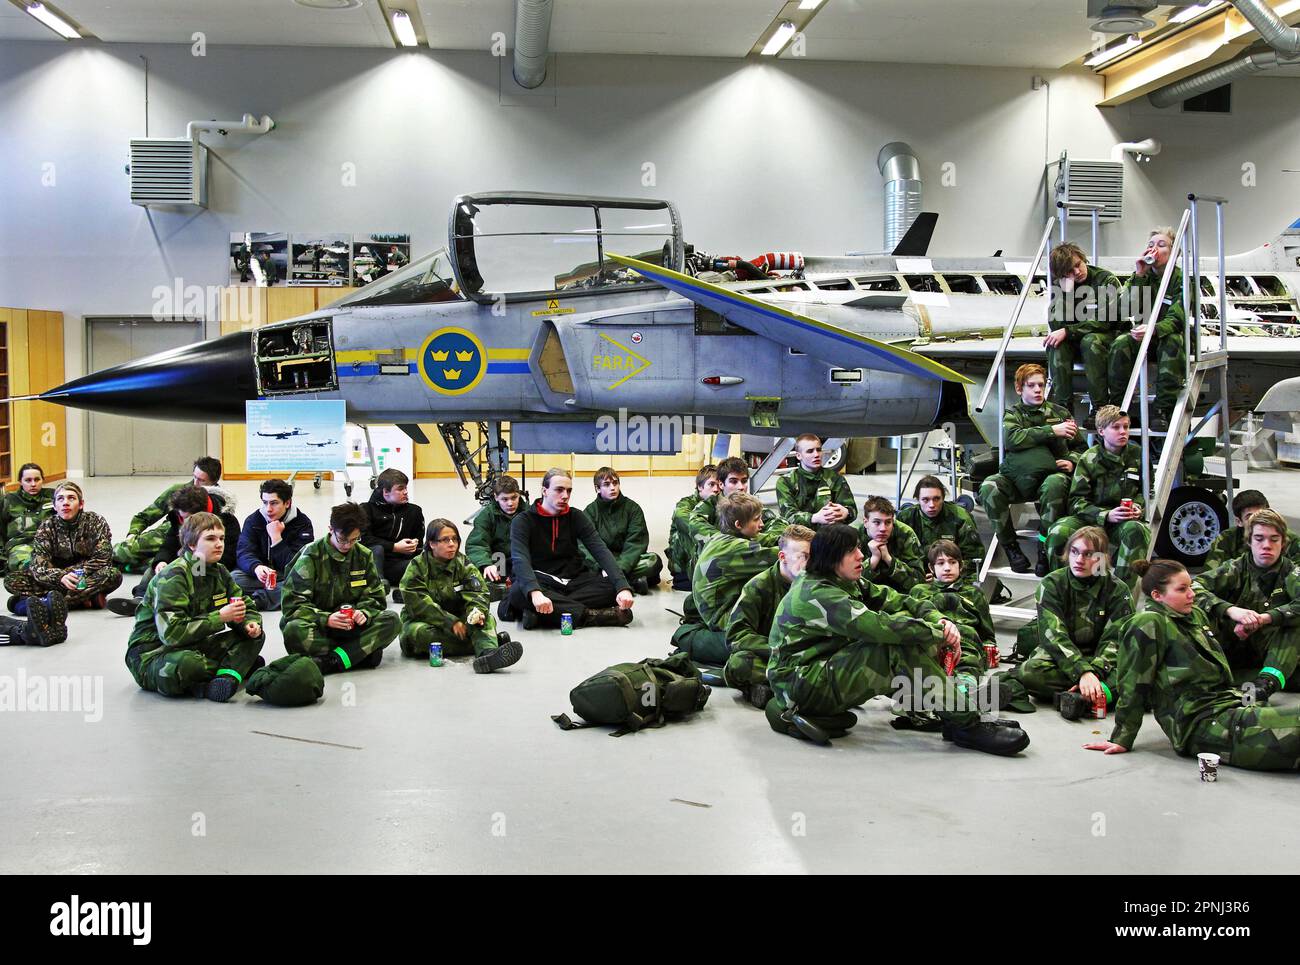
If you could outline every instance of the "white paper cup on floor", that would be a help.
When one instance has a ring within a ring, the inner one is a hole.
[[[1201,782],[1217,782],[1217,771],[1220,760],[1220,756],[1213,753],[1200,753],[1197,755],[1199,765]]]

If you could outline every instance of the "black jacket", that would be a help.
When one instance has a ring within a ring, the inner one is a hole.
[[[266,530],[267,520],[260,508],[245,518],[238,543],[237,558],[238,568],[251,575],[259,564],[270,566],[282,574],[299,550],[314,540],[312,521],[295,507],[291,506],[283,521],[285,525],[281,542],[272,549]]]
[[[400,505],[389,504],[384,498],[382,490],[377,487],[372,491],[369,501],[363,505],[368,521],[362,536],[362,544],[368,547],[380,546],[387,552],[391,552],[395,542],[409,538],[414,539],[423,546],[425,524],[421,507],[411,503]]]
[[[219,516],[224,525],[226,536],[221,562],[227,569],[232,571],[237,568],[238,545],[241,533],[241,527],[237,518],[224,510],[225,502],[219,494],[209,493],[209,511]],[[168,563],[178,558],[181,550],[180,539],[181,519],[174,509],[167,514],[168,529],[161,547],[149,565],[151,573],[158,563]]]
[[[526,594],[540,589],[536,576],[537,571],[566,580],[590,572],[578,549],[579,539],[613,584],[616,592],[630,588],[614,557],[584,512],[573,507],[558,515],[542,514],[539,498],[526,511],[517,514],[511,523],[511,548],[513,579]]]

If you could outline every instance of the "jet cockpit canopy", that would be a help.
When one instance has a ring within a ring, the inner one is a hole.
[[[462,195],[455,200],[449,226],[449,251],[460,292],[479,303],[490,303],[501,296],[540,297],[556,293],[568,295],[621,290],[651,283],[606,257],[613,252],[681,271],[683,256],[681,228],[675,206],[664,200],[508,192]]]

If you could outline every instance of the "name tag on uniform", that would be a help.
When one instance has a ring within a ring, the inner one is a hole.
[[[213,606],[218,607],[224,607],[229,601],[228,597],[224,595],[214,595],[213,600]]]
[[[1141,474],[1137,471],[1128,471],[1126,474],[1126,479],[1136,482],[1141,482]]]
[[[357,588],[366,586],[366,580],[364,579],[350,581],[350,587]]]
[[[456,592],[461,592],[464,590],[465,584],[456,584],[452,589]]]

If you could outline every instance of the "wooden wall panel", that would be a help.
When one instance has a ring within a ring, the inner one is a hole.
[[[63,319],[61,312],[31,309],[0,308],[0,320],[6,321],[8,332],[5,359],[8,369],[10,395],[24,395],[43,392],[64,382]],[[66,409],[53,403],[21,402],[10,405],[10,465],[4,485],[13,489],[15,469],[24,462],[33,461],[41,464],[47,479],[64,478],[67,468]]]

